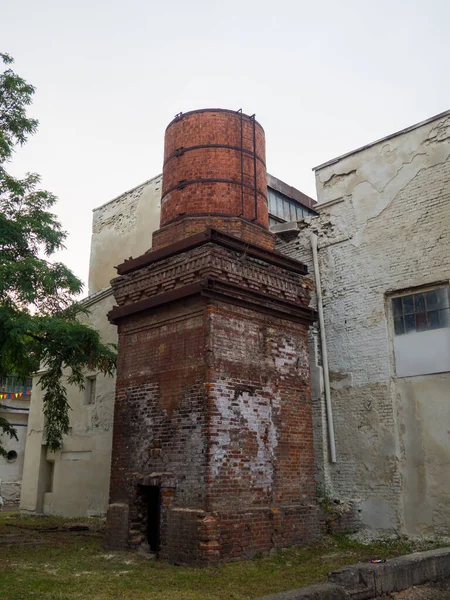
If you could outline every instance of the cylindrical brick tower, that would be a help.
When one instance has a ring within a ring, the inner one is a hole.
[[[203,109],[177,115],[166,129],[165,142],[160,230],[154,233],[153,248],[157,249],[199,232],[211,225],[247,241],[273,249],[273,239],[268,230],[268,211],[265,154],[265,139],[264,130],[254,117],[239,112],[220,109]]]

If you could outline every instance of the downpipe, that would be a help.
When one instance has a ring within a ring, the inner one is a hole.
[[[316,233],[311,233],[310,237],[313,259],[315,282],[318,310],[320,335],[321,342],[323,373],[326,406],[327,424],[330,458],[330,463],[337,463],[336,454],[335,438],[331,399],[331,393],[329,377],[328,357],[325,333],[322,292],[318,258],[318,239]]]

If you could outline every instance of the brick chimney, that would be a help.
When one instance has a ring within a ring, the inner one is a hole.
[[[118,305],[109,314],[110,321],[118,325],[119,343],[107,543],[111,548],[143,547],[172,562],[205,564],[247,557],[273,548],[298,544],[316,534],[314,466],[307,329],[316,315],[310,308],[306,266],[275,251],[273,238],[268,229],[264,131],[253,117],[227,110],[207,109],[178,115],[166,129],[162,200],[160,229],[154,233],[152,251],[120,265],[112,284]]]

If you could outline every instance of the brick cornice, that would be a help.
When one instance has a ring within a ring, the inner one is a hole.
[[[244,241],[236,237],[212,228],[208,228],[204,232],[194,235],[162,248],[125,261],[116,267],[119,275],[123,275],[145,267],[161,260],[207,243],[212,243],[241,252],[247,256],[263,260],[267,263],[282,267],[284,269],[303,275],[308,273],[307,267],[302,263],[273,250],[269,250],[253,244]]]
[[[209,298],[219,300],[289,320],[309,325],[316,320],[316,311],[309,307],[283,299],[277,296],[242,287],[213,277],[208,277],[200,281],[136,302],[113,308],[108,314],[109,321],[116,324],[124,318],[160,306],[195,295],[199,295]]]

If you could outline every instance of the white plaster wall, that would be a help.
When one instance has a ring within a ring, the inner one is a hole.
[[[95,293],[109,285],[111,279],[117,275],[114,267],[130,257],[137,257],[149,250],[152,244],[152,232],[159,228],[162,175],[159,175],[98,208],[93,211],[93,218],[89,275],[89,294]]]
[[[108,502],[115,386],[115,378],[97,374],[95,402],[91,404],[85,404],[85,393],[74,386],[68,386],[68,399],[70,407],[70,433],[63,438],[62,449],[53,454],[48,452],[44,442],[44,417],[42,411],[42,392],[38,384],[39,375],[33,379],[33,400],[30,413],[20,507],[22,511],[62,515],[67,517],[99,515],[105,514]],[[86,319],[88,323],[99,331],[105,343],[117,343],[117,328],[109,323],[106,315],[115,303],[110,289],[87,301],[90,313]],[[50,486],[51,463],[53,463],[53,484]]]
[[[85,404],[85,393],[72,386],[68,386],[68,399],[70,407],[70,433],[64,437],[61,450],[53,454],[47,451],[44,436],[44,419],[42,411],[42,392],[38,386],[39,376],[35,377],[33,383],[33,399],[27,436],[22,490],[20,506],[22,511],[62,515],[69,517],[88,515],[105,514],[108,503],[115,387],[115,377],[96,376],[96,396],[94,404]],[[108,322],[107,314],[115,302],[108,282],[116,275],[115,266],[130,256],[136,257],[151,248],[153,231],[159,227],[161,184],[161,174],[94,210],[90,261],[89,284],[90,295],[86,302],[90,312],[85,321],[100,332],[103,342],[117,343],[117,329]]]
[[[320,457],[331,481],[334,493],[346,497],[361,498],[363,523],[378,528],[402,528],[410,534],[428,530],[450,533],[450,479],[441,471],[450,459],[449,427],[436,427],[437,416],[449,423],[448,375],[432,374],[419,378],[398,379],[395,375],[392,327],[388,297],[391,292],[449,281],[450,274],[450,114],[357,152],[317,171],[316,176],[320,216],[301,226],[297,238],[283,244],[282,251],[310,264],[309,230],[319,233],[319,259],[324,298],[325,323],[329,357],[338,459],[337,465],[330,465],[324,448]],[[429,505],[427,517],[423,510],[425,500]]]
[[[28,417],[26,410],[29,406],[29,397],[25,398],[0,400],[0,404],[20,408],[25,410],[20,411],[4,409],[0,409],[0,417],[4,418],[14,425],[16,430],[18,439],[11,438],[5,434],[0,435],[1,442],[6,452],[13,451],[17,452],[17,458],[12,462],[8,461],[5,457],[0,456],[0,493],[5,504],[14,504],[19,503],[25,451],[26,436]]]

